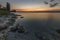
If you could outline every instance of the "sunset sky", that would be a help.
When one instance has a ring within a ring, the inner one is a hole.
[[[0,5],[1,3],[4,7],[7,1],[8,2],[11,4],[11,9],[22,9],[23,11],[23,9],[27,11],[28,9],[28,11],[31,10],[51,10],[60,9],[60,4],[60,0],[56,0],[52,3],[56,2],[59,3],[57,6],[51,8],[50,6],[49,8],[49,5],[44,4],[44,1],[45,1],[49,2],[50,0],[0,0]]]

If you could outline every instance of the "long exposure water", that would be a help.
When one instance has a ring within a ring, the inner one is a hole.
[[[60,34],[56,32],[57,31],[55,30],[60,28],[60,14],[58,13],[14,13],[21,16],[18,16],[18,20],[17,20],[19,24],[23,26],[26,31],[27,29],[28,33],[22,34],[24,33],[16,33],[18,32],[14,33],[10,32],[8,33],[9,37],[8,35],[8,40],[60,40]],[[20,18],[23,17],[25,18]],[[15,39],[14,37],[15,35]]]

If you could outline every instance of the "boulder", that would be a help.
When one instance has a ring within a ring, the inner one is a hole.
[[[12,27],[10,31],[15,32],[19,29],[18,28],[19,24],[15,25],[17,26]]]
[[[0,31],[5,30],[3,29],[7,29],[8,26],[0,26]]]
[[[57,29],[56,32],[60,34],[60,29]]]
[[[24,26],[20,26],[18,29],[18,33],[24,33],[25,31],[26,30],[22,27]]]
[[[10,31],[15,32],[16,32],[17,29],[14,27],[13,26],[10,30]]]
[[[24,33],[25,30],[20,29],[19,31],[18,29],[18,33]]]
[[[24,18],[22,15],[20,18]]]

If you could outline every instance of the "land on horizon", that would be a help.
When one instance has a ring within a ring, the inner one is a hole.
[[[48,13],[46,12],[53,13],[60,13],[60,10],[52,10],[50,11],[15,11],[18,12],[29,13]]]

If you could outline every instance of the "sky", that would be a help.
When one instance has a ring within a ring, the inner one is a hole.
[[[56,0],[52,3],[58,2],[56,3],[59,3],[57,6],[51,8],[50,6],[49,8],[49,5],[44,4],[44,1],[46,1],[50,3],[49,1],[51,0],[0,0],[0,5],[1,3],[4,7],[5,6],[7,1],[8,2],[11,4],[11,9],[24,9],[29,10],[27,9],[32,10],[33,8],[33,10],[37,9],[35,10],[41,10],[50,9],[48,10],[52,9],[56,10],[54,9],[60,9],[60,4],[60,0]]]

